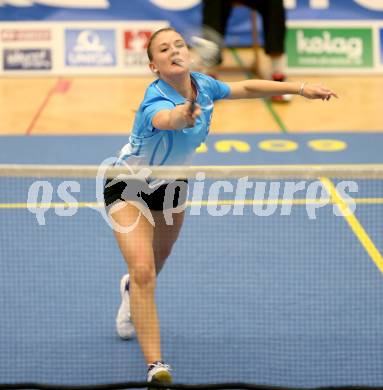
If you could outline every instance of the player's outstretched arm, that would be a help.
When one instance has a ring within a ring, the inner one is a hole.
[[[289,94],[301,95],[309,99],[317,99],[328,100],[332,97],[339,97],[336,93],[330,89],[319,84],[314,84],[298,82],[283,82],[263,80],[257,80],[245,80],[237,82],[229,82],[230,91],[229,99],[235,99],[258,98],[275,96]]]

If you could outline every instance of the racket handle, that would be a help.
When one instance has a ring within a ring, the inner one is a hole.
[[[196,103],[194,99],[191,101],[190,112],[190,113],[194,113],[196,107]]]
[[[195,99],[187,99],[188,102],[189,100],[190,104],[191,102],[189,110],[190,114],[191,114],[195,111],[196,107],[196,103]]]

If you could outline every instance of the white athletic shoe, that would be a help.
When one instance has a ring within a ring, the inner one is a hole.
[[[287,103],[292,101],[293,95],[289,94],[286,94],[282,95],[277,95],[272,97],[271,99],[273,102],[280,103]],[[274,73],[272,76],[272,80],[281,82],[286,81],[286,76],[282,73]]]
[[[135,333],[134,326],[131,319],[130,307],[129,286],[129,274],[127,274],[122,277],[120,284],[120,292],[122,301],[116,318],[116,329],[119,336],[123,339],[130,339],[134,337]]]
[[[172,383],[172,376],[170,372],[171,370],[170,366],[160,361],[156,361],[148,366],[147,378],[147,382],[150,382],[154,384],[152,385],[159,384],[164,385]],[[151,386],[150,385],[149,390],[153,390],[156,388]]]

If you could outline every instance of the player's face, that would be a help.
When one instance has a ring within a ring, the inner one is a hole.
[[[181,35],[173,31],[164,31],[155,38],[152,44],[152,55],[151,68],[156,73],[160,75],[169,77],[182,74],[188,71],[190,64],[190,54],[187,46]]]

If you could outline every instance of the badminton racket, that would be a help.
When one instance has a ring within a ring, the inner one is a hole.
[[[224,39],[220,34],[213,29],[207,26],[203,26],[200,28],[187,30],[182,34],[191,52],[191,61],[188,67],[190,71],[196,70],[198,71],[202,71],[217,65],[220,61],[221,51],[224,46]],[[191,104],[190,107],[190,112],[194,112],[196,105],[195,99],[190,99]],[[186,66],[184,62],[179,62],[179,66]]]

